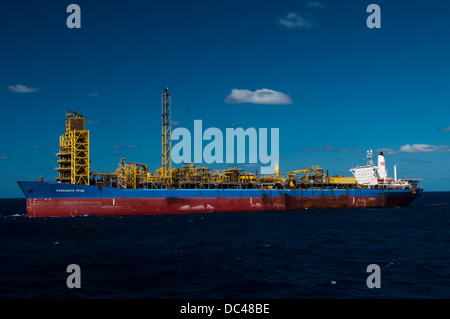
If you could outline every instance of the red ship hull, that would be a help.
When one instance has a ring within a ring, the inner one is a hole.
[[[32,182],[18,182],[27,199],[27,216],[36,217],[94,215],[142,215],[229,212],[237,212],[275,210],[293,210],[310,209],[387,207],[398,206],[406,206],[422,193],[422,189],[337,189],[327,188],[305,189],[121,189],[108,187],[100,188],[96,186]]]
[[[103,198],[63,198],[41,199],[27,199],[27,215],[31,217],[61,217],[85,215],[145,215],[199,213],[245,211],[284,210],[354,208],[406,206],[412,201],[412,197],[393,197],[389,198],[375,197],[342,197],[290,198],[286,199],[281,197],[268,199],[258,198],[244,198],[240,197],[214,198],[209,197],[187,198]]]

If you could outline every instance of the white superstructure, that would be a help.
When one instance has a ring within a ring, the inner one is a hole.
[[[380,178],[378,174],[378,167],[373,164],[372,157],[373,153],[372,150],[368,150],[367,153],[367,164],[363,166],[358,166],[349,170],[354,174],[357,183],[363,185],[377,185],[378,183],[378,178]]]
[[[384,158],[383,152],[379,152],[378,159],[378,165],[375,165],[372,159],[373,151],[368,149],[367,154],[367,164],[350,169],[355,177],[357,184],[369,187],[373,187],[377,188],[381,187],[398,188],[407,188],[416,187],[420,179],[397,179],[397,174],[396,165],[394,168],[395,179],[388,177],[387,173],[385,157]]]

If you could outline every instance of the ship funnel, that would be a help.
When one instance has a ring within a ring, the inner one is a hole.
[[[384,179],[387,178],[387,173],[386,169],[385,160],[383,153],[384,152],[379,152],[378,159],[378,171],[379,177]]]

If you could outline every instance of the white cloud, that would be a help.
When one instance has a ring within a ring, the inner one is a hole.
[[[231,93],[226,97],[225,102],[228,103],[250,103],[257,104],[280,105],[285,105],[293,103],[289,95],[283,94],[285,93],[263,88],[265,89],[260,89],[253,92],[249,90],[232,89]]]
[[[100,122],[98,121],[92,120],[90,119],[86,119],[86,123],[89,124],[100,124]]]
[[[340,152],[349,153],[356,152],[360,152],[362,151],[358,149],[342,148],[336,148],[332,145],[326,144],[322,147],[318,148],[302,149],[300,149],[300,151],[305,152]]]
[[[0,160],[5,160],[9,158],[5,156],[0,156]]]
[[[449,152],[450,150],[450,146],[444,146],[446,145],[441,146],[437,146],[424,144],[415,144],[411,145],[407,145],[401,146],[399,152],[402,153],[419,153],[440,152]]]
[[[387,155],[396,154],[409,153],[407,154],[416,153],[420,153],[441,152],[450,152],[450,146],[443,145],[439,146],[424,144],[414,144],[410,145],[409,144],[401,146],[399,150],[387,149],[380,149],[376,151],[381,151],[385,153]]]
[[[86,123],[92,125],[104,124],[108,125],[111,124],[118,124],[115,122],[107,120],[103,121],[88,119],[86,119]]]
[[[29,87],[22,85],[18,84],[14,86],[10,85],[9,86],[9,90],[10,90],[17,93],[31,93],[36,92],[40,89],[36,88]]]
[[[324,8],[325,6],[324,4],[319,1],[311,1],[307,3],[303,6],[306,8]]]
[[[382,148],[381,149],[377,149],[376,152],[376,153],[378,152],[382,152],[386,155],[398,154],[397,153],[399,152],[397,151],[392,149]]]
[[[440,132],[450,132],[450,126],[442,129],[440,129]]]
[[[127,145],[129,146],[123,145],[113,145],[113,148],[118,149],[122,149],[129,148],[133,149],[140,148],[140,146],[134,145]]]
[[[83,96],[99,96],[99,93],[97,92],[93,92],[89,93],[84,93]]]
[[[302,28],[306,29],[314,27],[317,25],[315,21],[314,20],[312,15],[307,13],[301,13],[289,12],[287,15],[278,19],[278,22],[282,25],[288,28]]]

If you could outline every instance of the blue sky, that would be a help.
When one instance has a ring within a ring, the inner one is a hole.
[[[450,190],[450,83],[449,4],[444,1],[244,1],[45,1],[2,2],[0,13],[1,58],[0,63],[0,197],[22,197],[16,180],[37,180],[42,174],[46,180],[54,180],[59,138],[64,130],[65,113],[68,108],[83,114],[91,131],[91,171],[115,171],[120,158],[125,155],[129,161],[147,163],[152,171],[161,166],[161,94],[166,86],[172,94],[172,118],[179,126],[192,129],[194,119],[201,119],[204,127],[280,128],[281,174],[318,163],[333,174],[351,175],[349,168],[363,162],[368,148],[385,150],[388,174],[393,175],[393,165],[398,164],[399,178],[423,178],[422,186],[429,191]],[[81,9],[81,29],[70,29],[66,27],[67,5],[77,3]],[[381,7],[381,29],[368,29],[366,8],[372,2]],[[273,103],[255,98],[262,89],[274,90]],[[228,98],[233,89],[251,91],[243,101]],[[253,172],[253,165],[243,165],[246,170]]]

